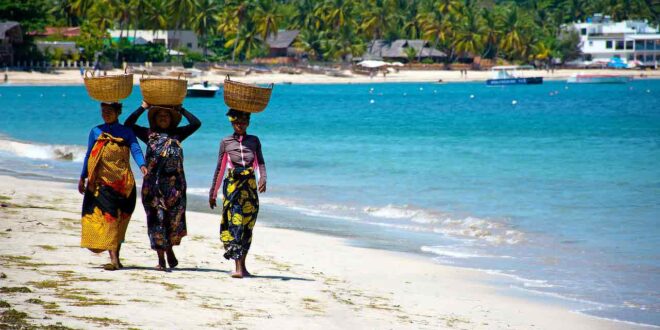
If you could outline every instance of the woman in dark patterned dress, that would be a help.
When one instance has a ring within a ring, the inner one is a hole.
[[[182,238],[187,235],[185,214],[186,204],[186,182],[183,165],[183,151],[180,143],[201,127],[201,122],[193,115],[182,107],[151,106],[143,101],[142,105],[126,119],[125,126],[132,128],[136,136],[147,144],[146,160],[148,173],[144,178],[142,189],[142,201],[147,217],[148,232],[151,248],[157,251],[158,257],[158,270],[166,270],[165,255],[167,255],[167,263],[171,269],[178,265],[178,261],[173,251],[173,246],[180,244]],[[150,129],[136,125],[137,118],[148,108],[149,112],[148,116]],[[183,114],[190,124],[177,128]]]
[[[250,120],[250,113],[230,109],[227,114],[235,132],[221,140],[217,166],[210,191],[209,204],[212,209],[216,206],[217,193],[220,187],[220,182],[223,182],[223,189],[222,216],[220,228],[220,236],[225,249],[224,258],[235,260],[235,271],[230,275],[235,278],[240,278],[251,275],[246,268],[245,262],[252,240],[252,232],[257,219],[259,207],[258,193],[266,192],[266,168],[261,149],[261,144],[257,136],[245,134]],[[258,169],[260,177],[257,185],[255,173]],[[226,168],[228,174],[222,181]]]

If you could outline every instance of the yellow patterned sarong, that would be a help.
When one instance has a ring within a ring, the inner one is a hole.
[[[135,183],[130,166],[130,150],[124,139],[114,137],[107,133],[102,133],[96,141],[90,153],[88,164],[88,185],[83,200],[81,246],[94,251],[116,250],[123,241],[130,218],[135,207],[136,198]]]

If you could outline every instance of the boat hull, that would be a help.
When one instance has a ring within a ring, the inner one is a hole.
[[[577,77],[570,77],[567,81],[567,83],[593,84],[624,84],[630,81],[631,79],[630,77],[620,76],[595,76],[597,77],[591,76],[579,76]]]
[[[215,97],[217,90],[193,90],[189,89],[188,91],[187,89],[187,97],[204,97],[211,98]]]
[[[494,79],[487,79],[486,84],[490,86],[511,85],[524,85],[543,84],[543,77],[526,77],[522,78],[516,78]]]

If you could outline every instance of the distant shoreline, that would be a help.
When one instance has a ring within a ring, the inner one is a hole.
[[[384,77],[380,74],[372,78],[361,75],[353,75],[346,77],[337,77],[320,74],[312,74],[308,73],[296,74],[270,73],[254,73],[244,76],[231,77],[242,82],[264,84],[272,83],[279,84],[342,84],[395,83],[445,83],[468,82],[483,82],[490,78],[491,74],[489,71],[468,71],[466,77],[462,77],[460,71],[444,70],[420,71],[402,70],[397,73],[391,73]],[[65,85],[83,85],[83,80],[78,70],[61,70],[54,73],[48,73],[16,71],[7,71],[8,83],[0,83],[0,86],[42,86]],[[564,80],[576,73],[587,72],[591,74],[604,74],[630,76],[636,79],[660,79],[660,70],[636,71],[625,71],[614,69],[591,69],[587,70],[571,69],[560,69],[553,72],[542,70],[525,71],[524,75],[528,77],[533,76],[540,76],[549,81]],[[191,82],[207,81],[213,84],[222,84],[226,75],[210,72],[203,72],[202,76],[187,79]],[[138,85],[141,75],[137,73],[134,76],[134,83]],[[122,74],[121,70],[108,71],[108,74]]]

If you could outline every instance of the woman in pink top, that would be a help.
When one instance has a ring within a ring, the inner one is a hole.
[[[227,174],[222,181],[222,218],[220,228],[220,236],[225,249],[224,258],[235,260],[235,271],[230,275],[235,278],[240,278],[251,275],[246,268],[245,262],[252,240],[252,232],[257,218],[259,207],[258,193],[266,192],[266,169],[259,139],[256,136],[245,134],[250,122],[250,113],[230,109],[227,113],[229,120],[232,124],[234,133],[222,139],[218,159],[218,164],[214,175],[209,197],[209,204],[212,209],[216,206],[217,193],[220,187],[220,180],[227,169]],[[259,180],[257,185],[255,170],[259,170]]]

